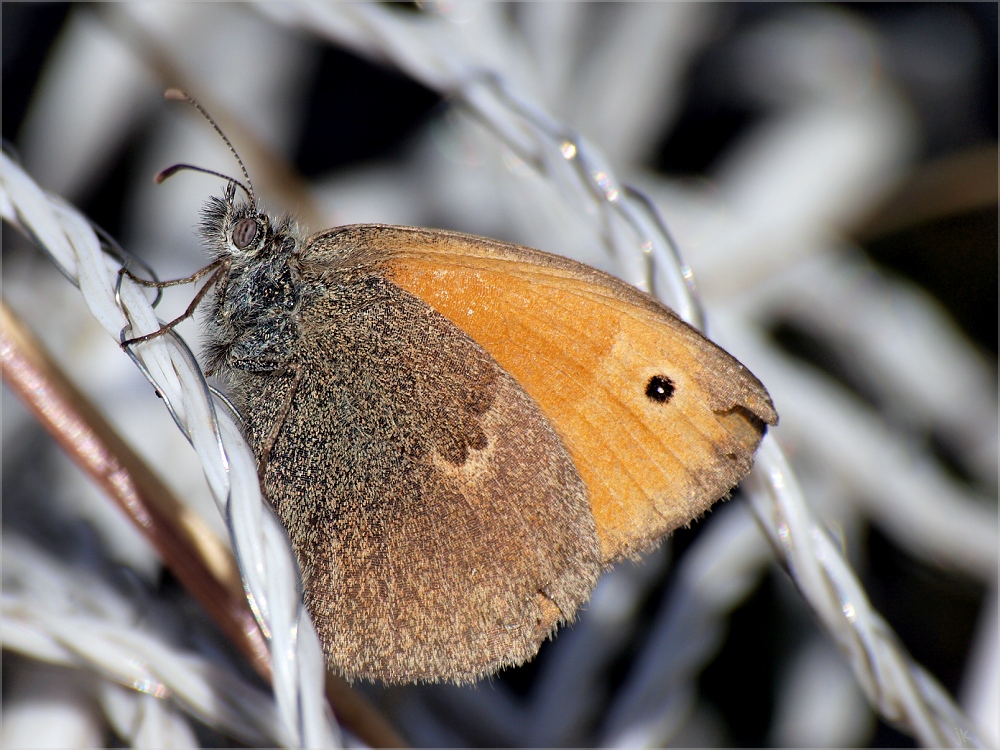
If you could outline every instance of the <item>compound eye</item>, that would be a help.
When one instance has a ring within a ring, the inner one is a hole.
[[[232,239],[235,247],[241,250],[245,250],[253,244],[258,234],[258,226],[256,220],[249,218],[243,218],[235,226],[232,232]]]

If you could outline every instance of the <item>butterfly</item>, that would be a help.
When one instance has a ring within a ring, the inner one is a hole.
[[[211,289],[205,323],[207,369],[223,382],[244,421],[245,436],[257,455],[263,492],[288,531],[302,574],[305,598],[330,667],[350,679],[469,682],[529,659],[560,624],[573,620],[604,568],[653,548],[670,532],[700,516],[749,472],[756,447],[778,416],[764,387],[746,368],[652,297],[607,274],[568,259],[509,243],[441,230],[369,224],[329,228],[307,238],[289,218],[273,218],[259,207],[251,188],[221,174],[228,182],[223,197],[209,199],[201,228],[212,259],[203,293]],[[197,168],[179,164],[160,175]]]

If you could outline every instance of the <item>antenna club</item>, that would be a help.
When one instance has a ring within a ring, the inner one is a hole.
[[[252,192],[248,186],[233,178],[219,172],[190,164],[180,163],[164,169],[155,178],[156,184],[160,184],[165,180],[180,171],[184,170],[188,170],[214,176],[226,181],[233,186],[241,189],[247,196],[254,207],[256,207],[256,201]]]
[[[178,171],[175,165],[159,172],[154,178],[154,182],[158,185],[163,183],[167,179]]]
[[[190,99],[189,95],[181,89],[173,87],[167,88],[164,93],[164,97],[166,100],[179,101],[189,101]]]

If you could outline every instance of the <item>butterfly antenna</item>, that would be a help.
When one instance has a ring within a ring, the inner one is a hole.
[[[155,182],[159,184],[179,171],[187,170],[194,171],[211,175],[218,177],[243,190],[251,201],[254,202],[253,194],[250,191],[244,184],[234,178],[219,172],[194,165],[180,163],[167,168],[158,173],[155,178]]]
[[[241,158],[232,143],[215,121],[199,103],[184,91],[176,88],[170,88],[165,91],[164,96],[167,100],[185,101],[192,105],[212,126],[225,143],[238,163],[246,181],[246,186],[230,177],[205,169],[184,165],[177,165],[161,172],[157,177],[157,182],[161,182],[179,169],[189,169],[219,176],[241,187],[250,199],[252,204],[256,206],[256,202],[248,172]]]

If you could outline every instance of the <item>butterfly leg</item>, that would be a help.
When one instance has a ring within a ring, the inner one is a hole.
[[[172,329],[185,320],[191,317],[197,307],[211,288],[225,278],[229,263],[219,259],[190,277],[166,282],[152,282],[137,278],[126,269],[122,269],[119,273],[127,275],[134,280],[143,285],[158,288],[194,282],[211,272],[211,275],[206,283],[197,293],[185,311],[178,317],[162,326],[156,331],[146,335],[125,340],[120,344],[124,350],[131,346],[157,337]]]
[[[292,381],[276,418],[263,444],[258,462],[258,477],[263,481],[268,459],[291,408],[292,402],[302,379],[302,366],[295,361],[285,366],[285,372],[293,374]]]
[[[183,278],[166,281],[152,280],[145,279],[132,273],[130,269],[126,267],[119,268],[119,275],[123,275],[140,285],[160,289],[180,285],[196,282],[197,281],[223,264],[223,260],[219,259],[209,264],[190,276]]]

